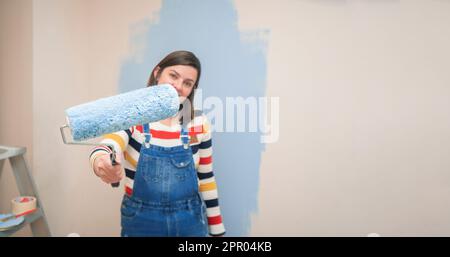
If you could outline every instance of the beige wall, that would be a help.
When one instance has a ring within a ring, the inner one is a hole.
[[[22,146],[28,148],[25,157],[30,167],[32,167],[33,148],[32,97],[32,0],[1,0],[0,3],[0,145],[15,146]],[[10,163],[6,160],[4,166],[0,179],[0,213],[7,213],[11,211],[10,200],[19,194],[11,168]],[[28,227],[15,235],[29,235],[30,231]]]
[[[56,235],[66,235],[74,231],[82,235],[105,236],[117,236],[120,232],[119,210],[121,197],[123,193],[122,189],[113,189],[100,181],[91,171],[87,159],[91,146],[82,146],[64,145],[58,129],[65,121],[64,110],[71,106],[117,93],[118,74],[121,60],[128,52],[129,25],[145,18],[158,8],[157,4],[146,1],[68,1],[40,0],[34,2],[33,17],[34,75],[33,79],[34,95],[34,125],[35,167],[40,174],[37,180],[41,187],[41,192],[52,232]]]
[[[259,212],[253,216],[252,235],[349,235],[362,236],[372,233],[413,236],[450,235],[450,209],[448,203],[450,199],[450,74],[447,69],[450,65],[450,2],[417,0],[399,1],[348,1],[237,1],[241,29],[256,28],[270,28],[270,35],[268,53],[268,95],[280,96],[280,142],[268,146],[262,157],[260,185]]]
[[[269,29],[267,60],[267,96],[280,96],[280,142],[267,145],[262,157],[260,176],[259,211],[252,216],[251,235],[346,235],[364,236],[372,232],[384,235],[450,235],[450,209],[447,204],[450,200],[450,122],[449,118],[450,100],[450,49],[450,4],[446,1],[258,1],[240,0],[235,2],[239,18],[238,26],[243,31],[262,28]],[[119,235],[119,201],[122,191],[105,186],[89,170],[87,158],[89,147],[62,145],[58,127],[64,123],[64,108],[116,92],[120,61],[135,51],[128,44],[133,25],[145,19],[155,19],[161,1],[62,0],[14,1],[1,0],[0,17],[1,49],[0,72],[0,144],[27,146],[28,154],[52,232],[60,237],[76,231],[82,235]],[[8,202],[16,193],[10,184],[14,181],[6,169],[0,181],[0,209],[4,212]],[[14,9],[19,15],[12,15]]]

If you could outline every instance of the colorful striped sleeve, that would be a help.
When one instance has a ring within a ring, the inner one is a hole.
[[[203,129],[204,134],[198,150],[200,160],[197,172],[199,180],[199,190],[207,208],[206,211],[209,230],[209,234],[213,236],[220,236],[225,234],[225,229],[223,223],[218,200],[218,191],[212,167],[212,140],[209,122],[207,121],[206,116],[204,116]]]
[[[100,144],[111,144],[113,145],[116,152],[122,154],[125,150],[128,144],[129,140],[129,134],[128,136],[129,128],[128,131],[125,130],[109,134],[107,134],[103,136],[103,140],[101,140]],[[91,167],[93,170],[93,165],[96,158],[102,155],[108,154],[112,151],[106,146],[98,146],[93,149],[92,150],[90,154],[90,161]]]

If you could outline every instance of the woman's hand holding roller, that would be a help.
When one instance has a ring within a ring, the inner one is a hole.
[[[121,158],[120,154],[116,154],[116,160],[117,164],[113,166],[109,154],[105,154],[100,156],[96,158],[93,165],[95,174],[99,177],[106,183],[110,184],[112,183],[119,182],[123,177],[123,169],[121,163]]]

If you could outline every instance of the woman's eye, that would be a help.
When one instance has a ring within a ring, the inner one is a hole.
[[[170,74],[171,77],[175,79],[176,77],[176,75],[174,74]]]
[[[190,83],[185,83],[185,85],[187,88],[191,88],[192,86],[192,84]]]

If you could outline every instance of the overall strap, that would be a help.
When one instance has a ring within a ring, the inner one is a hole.
[[[187,127],[185,125],[181,125],[181,129],[180,138],[182,142],[184,149],[188,149],[189,148],[190,138]]]

